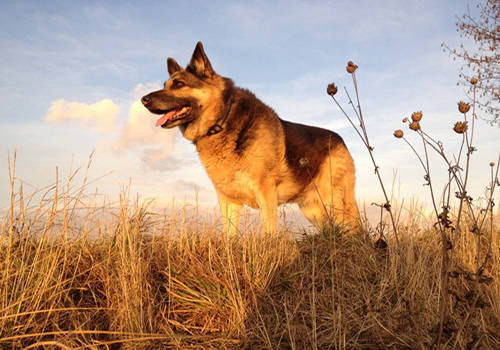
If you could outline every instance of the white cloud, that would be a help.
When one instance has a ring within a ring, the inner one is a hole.
[[[128,119],[121,131],[116,139],[104,139],[98,148],[101,151],[110,151],[114,153],[121,153],[138,149],[142,149],[141,162],[148,169],[162,171],[176,170],[187,165],[188,162],[177,159],[174,145],[179,133],[177,129],[167,130],[155,127],[155,122],[158,117],[152,114],[143,106],[141,102],[136,100],[129,108]],[[157,85],[153,84],[139,84],[134,90],[134,95],[140,95],[152,90]]]
[[[100,147],[101,150],[105,149],[109,149],[115,152],[118,152],[132,149],[138,146],[152,146],[165,154],[172,154],[175,138],[178,133],[176,130],[167,130],[155,128],[155,124],[156,118],[142,105],[140,101],[134,101],[129,109],[128,118],[118,139],[116,140],[104,140]],[[157,154],[156,158],[161,159],[165,158]]]
[[[128,110],[128,117],[126,123],[120,122],[117,117],[121,108],[110,99],[104,99],[93,104],[88,104],[80,102],[69,102],[62,99],[53,102],[44,120],[51,123],[74,122],[93,129],[104,135],[98,147],[98,151],[117,153],[142,151],[141,161],[147,169],[164,171],[171,170],[176,170],[190,163],[177,158],[174,149],[174,144],[178,134],[178,129],[168,130],[155,127],[155,122],[158,117],[150,113],[139,100],[142,95],[160,88],[158,83],[137,84],[132,93],[135,98]]]
[[[61,99],[52,102],[49,112],[45,118],[46,121],[54,123],[60,123],[68,121],[78,122],[83,125],[93,128],[100,132],[106,132],[112,130],[115,124],[115,119],[119,112],[120,108],[110,99],[104,99],[93,104],[89,104],[78,102],[69,102]]]

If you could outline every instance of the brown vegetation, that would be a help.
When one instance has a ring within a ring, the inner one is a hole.
[[[124,197],[118,207],[92,205],[80,188],[69,184],[49,187],[41,203],[31,203],[20,187],[12,196],[12,207],[3,220],[0,235],[0,348],[122,348],[222,349],[226,348],[271,349],[424,349],[430,347],[438,334],[440,286],[440,237],[415,214],[399,227],[399,250],[391,239],[385,244],[374,244],[368,235],[343,235],[339,229],[328,229],[315,236],[305,236],[298,240],[291,238],[286,232],[272,236],[245,232],[229,240],[217,230],[214,223],[201,223],[177,211],[161,215],[150,212],[147,207]],[[443,335],[446,348],[498,348],[500,344],[500,233],[494,230],[492,257],[480,284],[467,272],[475,267],[475,255],[469,247],[475,244],[464,236],[454,249],[454,268],[450,282],[450,316]]]

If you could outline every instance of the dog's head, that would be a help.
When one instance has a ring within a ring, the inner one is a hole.
[[[205,134],[223,112],[224,106],[229,100],[231,94],[232,84],[230,79],[224,78],[215,73],[207,56],[204,51],[202,43],[198,41],[190,62],[184,70],[173,58],[167,58],[167,67],[170,78],[164,84],[163,89],[148,94],[142,97],[141,101],[150,112],[162,116],[157,120],[156,125],[165,128],[180,126],[185,137],[193,141]]]

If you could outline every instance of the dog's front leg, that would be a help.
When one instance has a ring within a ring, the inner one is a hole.
[[[267,233],[276,233],[277,217],[278,198],[276,188],[273,186],[266,187],[261,192],[257,194],[257,203],[259,207],[261,213],[263,224],[263,231]]]
[[[230,236],[236,235],[238,231],[239,223],[239,219],[242,205],[232,202],[228,198],[218,191],[216,191],[217,193],[221,214],[224,233]]]

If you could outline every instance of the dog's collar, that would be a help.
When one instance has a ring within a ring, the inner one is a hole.
[[[206,136],[209,136],[214,135],[221,132],[224,128],[223,129],[223,124],[226,120],[230,112],[232,105],[234,101],[234,93],[231,97],[228,107],[225,112],[221,117],[217,119],[216,123],[209,128],[207,132]]]

